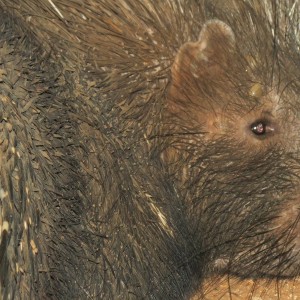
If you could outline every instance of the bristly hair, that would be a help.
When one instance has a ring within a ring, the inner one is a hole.
[[[299,149],[299,24],[300,10],[298,0],[168,0],[164,1],[150,0],[0,0],[0,155],[2,159],[0,170],[0,297],[7,299],[181,299],[188,298],[202,282],[204,277],[216,271],[247,277],[271,276],[278,278],[299,274],[299,264],[297,260],[299,219],[297,212]],[[277,106],[281,120],[267,119],[265,105],[271,98],[270,108]],[[287,215],[281,213],[287,206]],[[282,134],[276,135],[278,126]]]

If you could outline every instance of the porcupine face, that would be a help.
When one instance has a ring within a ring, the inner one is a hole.
[[[182,189],[187,203],[187,218],[190,222],[191,241],[200,245],[198,249],[199,253],[205,253],[212,258],[207,270],[232,273],[245,277],[291,277],[299,274],[299,140],[298,136],[299,128],[299,52],[293,51],[295,46],[288,36],[283,36],[279,28],[274,38],[273,27],[264,23],[258,14],[248,11],[254,28],[229,27],[226,23],[216,20],[209,21],[204,26],[197,41],[184,44],[178,52],[172,70],[172,82],[168,92],[166,115],[166,129],[171,140],[162,155],[163,161],[170,166]],[[197,257],[197,250],[192,251]]]

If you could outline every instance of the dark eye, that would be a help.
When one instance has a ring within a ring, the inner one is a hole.
[[[262,135],[266,133],[266,125],[263,121],[260,121],[256,122],[251,125],[251,129],[254,134],[258,135]]]
[[[250,129],[251,127],[251,130],[255,135],[260,136],[267,135],[265,134],[271,133],[275,130],[274,129],[270,123],[268,121],[264,120],[260,120],[251,124]]]

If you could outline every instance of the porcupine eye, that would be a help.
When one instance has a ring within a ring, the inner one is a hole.
[[[263,137],[269,134],[274,132],[274,128],[270,123],[269,121],[265,120],[258,120],[250,125],[250,128],[251,130],[256,136]]]
[[[262,135],[266,133],[266,125],[263,121],[260,121],[256,122],[251,125],[251,129],[254,134],[258,135]]]

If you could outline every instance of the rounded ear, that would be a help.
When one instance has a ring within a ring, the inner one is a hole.
[[[222,21],[216,20],[209,20],[203,27],[200,33],[198,41],[185,43],[179,50],[176,56],[171,72],[172,78],[167,100],[169,112],[191,116],[191,111],[203,113],[212,110],[211,99],[217,100],[216,93],[220,90],[222,85],[227,86],[227,74],[235,52],[235,37],[230,27]]]
[[[202,76],[209,76],[207,77],[218,76],[219,71],[226,69],[230,64],[230,62],[235,45],[235,37],[231,28],[223,22],[218,20],[211,20],[205,23],[200,33],[198,41],[185,43],[179,50],[176,56],[172,69],[172,80],[177,83],[181,82],[190,77],[199,78]]]
[[[216,56],[221,58],[222,52],[220,52],[222,49],[228,52],[234,48],[235,44],[235,37],[233,32],[230,26],[223,22],[219,20],[211,20],[206,22],[203,27],[199,35],[198,43],[200,43],[200,50],[207,55],[207,59]]]

